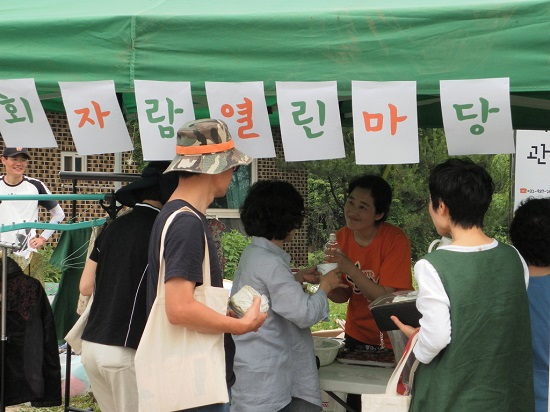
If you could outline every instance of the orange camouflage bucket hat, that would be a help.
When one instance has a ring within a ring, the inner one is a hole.
[[[215,119],[201,119],[188,122],[181,128],[177,131],[177,137],[176,156],[166,170],[165,173],[176,171],[186,171],[195,173],[212,174],[218,174],[236,166],[247,165],[251,163],[253,159],[249,156],[235,148],[234,143],[225,122]]]

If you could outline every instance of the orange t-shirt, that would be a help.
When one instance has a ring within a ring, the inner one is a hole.
[[[343,253],[362,271],[363,275],[381,285],[394,288],[398,290],[412,290],[411,259],[411,252],[410,241],[402,230],[397,227],[383,221],[379,227],[378,233],[372,242],[364,248],[358,245],[353,236],[353,231],[346,227],[341,228],[337,233],[337,239]],[[372,302],[365,298],[345,274],[344,278],[350,286],[351,294],[348,305],[345,330],[346,334],[364,343],[375,345],[381,345],[380,333],[368,305]],[[387,348],[392,346],[387,333],[384,332],[384,344]]]

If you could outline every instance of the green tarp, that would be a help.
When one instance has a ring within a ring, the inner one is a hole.
[[[55,0],[26,0],[0,2],[0,78],[34,78],[46,108],[62,108],[59,101],[58,81],[113,80],[127,105],[131,106],[134,79],[191,81],[198,112],[206,107],[204,81],[264,81],[268,104],[274,105],[275,81],[337,81],[344,124],[351,122],[351,80],[388,81],[412,80],[417,82],[420,126],[441,126],[441,116],[438,97],[440,80],[510,77],[514,128],[550,129],[550,1],[534,0],[464,0],[452,2],[437,0],[330,0],[280,0],[267,3],[256,0],[221,1],[217,0],[95,0],[90,2]]]

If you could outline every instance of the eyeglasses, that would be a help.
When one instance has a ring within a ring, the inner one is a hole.
[[[233,173],[235,173],[239,170],[240,166],[241,165],[236,165],[238,166],[234,166],[233,169],[232,167]]]

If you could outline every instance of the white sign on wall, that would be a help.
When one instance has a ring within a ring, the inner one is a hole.
[[[516,146],[514,196],[514,211],[522,201],[529,197],[550,197],[550,132],[545,131],[525,130],[518,130],[516,133]]]

